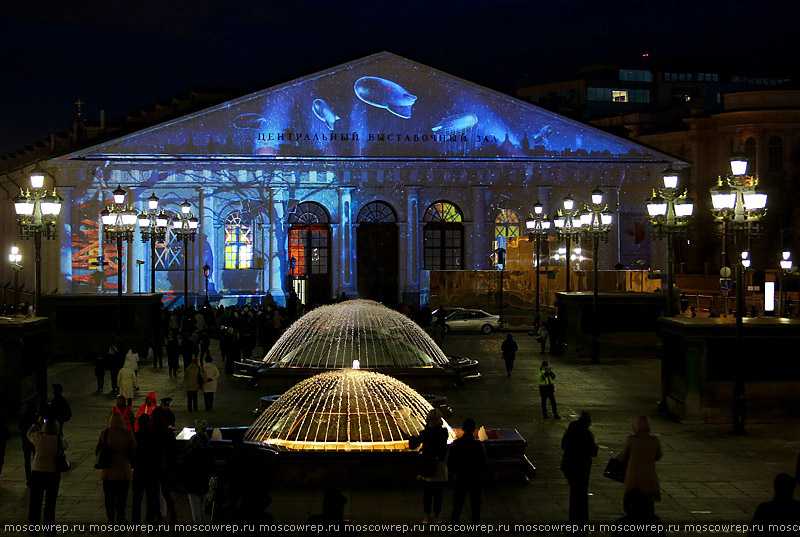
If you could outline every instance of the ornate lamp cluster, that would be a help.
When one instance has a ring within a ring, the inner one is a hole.
[[[747,230],[751,235],[756,235],[760,232],[759,221],[766,214],[767,194],[758,189],[758,177],[747,174],[748,161],[746,154],[737,152],[730,157],[731,174],[724,178],[718,177],[718,184],[710,189],[712,201],[712,215],[717,222],[733,224],[735,228]]]
[[[119,186],[113,192],[114,204],[102,210],[100,214],[103,228],[104,241],[107,243],[114,243],[119,239],[131,243],[133,240],[135,226],[137,222],[137,213],[132,206],[126,205],[125,201],[126,191]]]
[[[608,241],[608,234],[614,217],[604,202],[604,193],[598,186],[591,194],[591,206],[585,205],[579,216],[581,225],[581,231],[585,237],[590,238],[596,237],[606,242]]]
[[[28,238],[38,233],[48,239],[54,239],[57,235],[57,221],[63,200],[56,192],[55,188],[50,192],[44,188],[45,171],[35,169],[30,175],[31,187],[25,190],[20,189],[20,194],[13,199],[19,226],[19,234],[21,238]]]
[[[153,193],[148,199],[148,210],[139,213],[138,218],[142,242],[146,242],[152,240],[163,242],[166,237],[166,233],[169,226],[169,220],[164,211],[158,212],[158,206],[159,198]]]
[[[539,278],[540,256],[540,244],[542,239],[546,239],[549,233],[551,222],[543,210],[543,206],[538,200],[534,205],[534,212],[526,222],[526,227],[528,231],[528,241],[535,241],[535,268],[536,272],[535,283],[536,294],[535,301],[535,308],[536,312],[535,323],[537,329],[540,322],[540,285]]]
[[[181,213],[172,221],[173,230],[178,237],[178,238],[183,240],[188,239],[194,242],[199,225],[199,220],[191,211],[191,206],[187,199],[181,205]]]
[[[671,168],[669,168],[662,173],[663,188],[653,190],[652,196],[646,202],[650,222],[654,230],[654,237],[661,239],[670,234],[684,233],[693,213],[694,201],[685,190],[681,193],[678,187],[679,173]]]

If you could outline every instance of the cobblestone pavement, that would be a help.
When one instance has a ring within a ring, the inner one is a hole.
[[[727,425],[681,424],[654,411],[659,392],[659,362],[654,356],[637,355],[621,346],[607,354],[597,366],[582,360],[540,355],[534,338],[524,333],[514,334],[520,348],[512,377],[507,377],[499,349],[505,334],[448,336],[444,346],[447,355],[466,355],[480,360],[483,378],[464,387],[443,390],[455,412],[448,420],[457,425],[470,416],[480,425],[517,428],[528,442],[527,454],[538,470],[536,479],[525,485],[492,485],[485,490],[482,521],[487,524],[522,525],[566,522],[568,509],[568,487],[559,468],[561,454],[560,440],[569,422],[587,409],[593,417],[592,429],[600,449],[590,480],[590,512],[593,523],[609,523],[622,515],[622,485],[601,477],[602,469],[630,432],[632,418],[643,413],[651,417],[654,434],[661,438],[664,457],[657,465],[664,499],[655,508],[665,524],[696,523],[748,523],[758,503],[772,498],[772,481],[777,472],[793,473],[800,443],[799,425],[749,425],[746,437],[731,436]],[[57,520],[63,524],[105,522],[100,472],[94,469],[93,449],[114,400],[107,384],[105,393],[97,393],[91,364],[59,363],[49,367],[49,382],[61,382],[73,407],[73,418],[65,428],[73,470],[63,475],[57,507]],[[192,425],[197,416],[208,420],[211,427],[250,425],[259,396],[267,394],[222,375],[213,412],[187,413],[182,382],[169,377],[166,369],[153,370],[142,363],[139,374],[141,390],[134,404],[137,408],[148,391],[156,391],[159,397],[171,396],[179,427]],[[384,485],[346,487],[346,516],[355,523],[419,524],[422,518],[421,489],[411,486]],[[11,435],[0,481],[0,522],[7,524],[26,522],[28,500],[19,435]],[[298,524],[321,509],[322,491],[311,487],[269,487],[274,500],[270,510],[278,523]],[[557,375],[556,393],[562,420],[542,420],[535,373],[542,359],[548,359]],[[179,494],[178,507],[182,521],[190,520],[187,498]],[[443,514],[449,514],[452,494],[446,490]],[[469,508],[461,518],[468,521]]]

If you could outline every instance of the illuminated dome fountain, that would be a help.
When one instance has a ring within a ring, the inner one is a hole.
[[[293,385],[299,380],[326,370],[349,368],[357,359],[361,369],[381,372],[399,378],[416,387],[443,387],[461,383],[461,375],[469,365],[473,373],[477,363],[451,365],[449,360],[424,330],[404,315],[375,302],[367,300],[352,300],[337,304],[319,307],[306,314],[289,327],[262,360],[240,361],[237,376],[252,378],[261,386],[285,388]]]
[[[354,369],[343,369],[323,373],[302,381],[286,392],[261,415],[246,433],[244,440],[282,449],[308,451],[395,451],[408,449],[408,437],[417,435],[424,427],[426,415],[432,407],[422,396],[400,381],[378,373]],[[445,422],[452,442],[456,434]]]

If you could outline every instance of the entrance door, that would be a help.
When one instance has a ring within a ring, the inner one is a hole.
[[[293,276],[293,280],[305,280],[304,285],[300,286],[304,291],[305,298],[304,303],[308,305],[319,304],[327,304],[332,297],[331,260],[330,246],[331,238],[328,214],[323,207],[315,203],[307,202],[298,205],[294,214],[290,216],[289,243],[289,257],[296,260]],[[299,287],[293,283],[293,288]]]
[[[365,205],[358,214],[357,245],[357,288],[359,297],[374,300],[387,305],[394,305],[398,299],[398,275],[399,271],[398,246],[398,232],[394,210],[387,203],[376,201]]]

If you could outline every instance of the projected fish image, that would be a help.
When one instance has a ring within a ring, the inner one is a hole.
[[[326,125],[330,130],[334,129],[335,120],[342,119],[332,111],[327,102],[321,99],[315,99],[312,104],[312,110],[315,116],[326,124]]]
[[[550,125],[546,125],[539,130],[533,137],[533,143],[538,144],[544,142],[544,139],[548,137],[553,133],[553,129]]]
[[[259,114],[251,113],[242,114],[233,119],[233,126],[238,129],[259,129],[266,120],[264,117]]]
[[[403,87],[389,80],[376,77],[366,76],[357,80],[354,86],[354,91],[358,98],[366,103],[378,108],[383,108],[395,115],[402,118],[407,119],[411,117],[412,107],[417,100],[417,96],[411,94]]]
[[[457,115],[451,116],[441,121],[431,129],[434,133],[442,129],[446,132],[453,131],[460,131],[468,129],[476,125],[478,121],[477,115],[472,114],[461,114]]]

